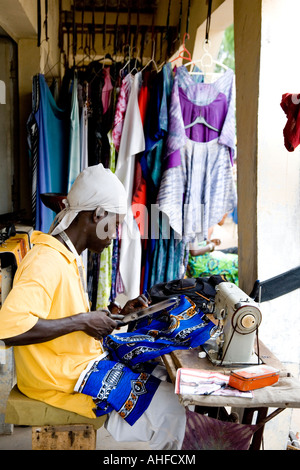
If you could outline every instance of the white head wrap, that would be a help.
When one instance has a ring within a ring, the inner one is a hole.
[[[65,200],[63,201],[66,207],[62,211],[57,214],[49,231],[49,234],[56,235],[68,228],[79,212],[96,210],[99,207],[108,212],[125,215],[127,211],[127,196],[125,188],[116,175],[112,173],[109,169],[105,169],[101,163],[84,169],[78,176],[72,186]]]

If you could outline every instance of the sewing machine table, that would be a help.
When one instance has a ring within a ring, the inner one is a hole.
[[[289,373],[281,362],[273,355],[271,351],[260,342],[259,345],[259,356],[264,363],[272,366],[280,370],[280,377],[276,384],[253,391],[253,398],[245,398],[229,396],[197,395],[179,395],[179,400],[184,406],[195,405],[196,411],[211,410],[210,416],[214,416],[214,411],[221,408],[229,407],[243,410],[242,424],[251,424],[255,410],[257,413],[256,424],[264,422],[264,424],[286,408],[300,408],[300,382]],[[167,355],[163,356],[163,360],[172,381],[175,385],[176,374],[177,368],[191,368],[217,372],[229,375],[231,370],[238,367],[227,368],[213,365],[207,357],[199,359],[198,354],[201,348],[197,348],[190,350],[177,350]],[[264,425],[254,434],[251,445],[249,450],[259,450],[261,447]],[[278,408],[274,412],[267,416],[268,408]]]

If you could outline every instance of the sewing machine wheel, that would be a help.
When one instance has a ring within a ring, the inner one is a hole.
[[[232,316],[232,324],[234,331],[239,333],[243,335],[245,334],[249,334],[255,331],[259,326],[261,322],[262,316],[261,318],[261,313],[259,309],[252,306],[248,307],[249,306],[243,306],[235,312]]]

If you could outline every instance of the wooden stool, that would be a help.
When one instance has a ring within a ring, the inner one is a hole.
[[[90,419],[74,413],[54,407],[43,402],[31,399],[22,394],[16,386],[11,390],[7,403],[5,418],[5,422],[10,424],[32,426],[32,450],[95,450],[96,446],[96,432],[104,423],[106,419],[106,415],[94,419]]]

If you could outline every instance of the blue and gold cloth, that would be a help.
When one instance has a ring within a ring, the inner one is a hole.
[[[156,313],[149,318],[143,318],[136,322],[132,331],[123,333],[109,335],[104,340],[103,345],[108,355],[104,358],[93,362],[81,376],[76,386],[76,391],[93,397],[96,407],[96,416],[101,416],[115,410],[132,426],[148,407],[161,381],[155,375],[154,370],[158,363],[154,360],[158,357],[178,349],[194,348],[206,342],[210,336],[210,331],[214,324],[208,320],[192,301],[185,296],[180,296],[176,305]]]
[[[210,331],[213,325],[212,322],[205,320],[203,313],[188,297],[182,295],[179,298],[178,304],[174,307],[170,307],[154,314],[151,318],[144,318],[136,322],[134,331],[125,333],[113,334],[106,337],[103,344],[104,348],[110,352],[112,358],[129,366],[134,367],[163,355],[171,352],[176,349],[194,348],[202,344],[208,340],[210,336]]]
[[[149,373],[143,372],[134,372],[124,364],[104,358],[93,363],[86,372],[77,391],[90,396],[94,399],[95,405],[95,413],[97,417],[109,413],[115,409],[130,425],[134,424],[137,420],[147,408],[151,401],[160,383],[159,379]]]

